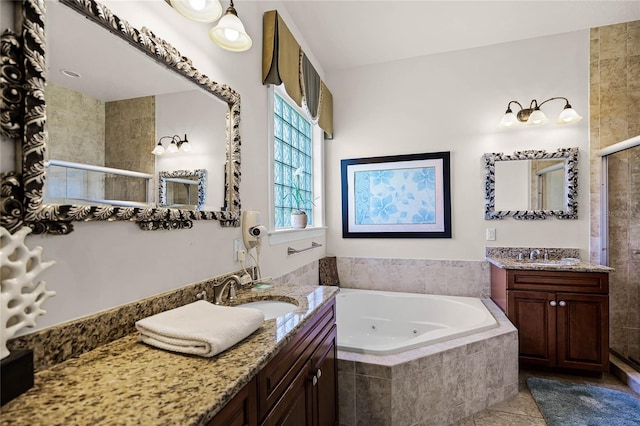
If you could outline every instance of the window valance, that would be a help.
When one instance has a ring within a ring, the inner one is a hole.
[[[283,83],[287,93],[297,105],[307,110],[312,121],[317,122],[319,126],[325,133],[325,138],[333,139],[333,99],[331,93],[321,78],[276,10],[265,12],[263,19],[263,50],[262,73],[263,84],[272,84],[279,85]]]

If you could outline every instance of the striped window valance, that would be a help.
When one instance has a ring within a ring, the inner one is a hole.
[[[311,120],[318,125],[325,133],[325,139],[333,139],[333,101],[331,93],[276,10],[265,12],[263,19],[263,50],[262,77],[264,85],[271,84],[279,85],[283,83],[287,93],[297,105],[307,110]]]

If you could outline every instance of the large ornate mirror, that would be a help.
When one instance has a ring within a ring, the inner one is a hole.
[[[500,219],[506,216],[511,216],[517,219],[544,219],[548,216],[555,216],[561,219],[577,219],[578,148],[562,148],[552,153],[541,150],[518,151],[511,155],[505,155],[501,153],[488,153],[483,156],[486,174],[485,175],[485,220]]]
[[[72,221],[106,220],[127,220],[137,222],[142,229],[173,229],[191,227],[191,220],[218,220],[225,226],[239,226],[240,133],[240,95],[227,86],[217,83],[199,72],[178,50],[146,28],[136,30],[94,0],[62,0],[55,2],[28,0],[23,3],[23,23],[22,50],[26,65],[24,74],[26,110],[22,141],[22,167],[23,213],[16,219],[33,228],[34,232],[64,234],[72,231]],[[202,189],[199,207],[166,206],[156,189],[161,185],[160,170],[169,173],[180,170],[201,170],[209,181]],[[184,135],[193,150],[155,156],[151,152],[161,139],[169,135]]]

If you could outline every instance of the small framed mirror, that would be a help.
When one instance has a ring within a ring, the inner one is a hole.
[[[204,169],[198,169],[193,171],[181,170],[171,172],[163,171],[159,172],[159,207],[200,210],[205,205],[206,199],[206,185],[207,171]]]
[[[554,216],[560,219],[577,219],[578,148],[560,148],[555,152],[549,153],[543,150],[516,151],[511,156],[500,153],[486,153],[483,157],[485,169],[485,220],[501,219],[507,216],[525,220],[544,219],[548,216]]]

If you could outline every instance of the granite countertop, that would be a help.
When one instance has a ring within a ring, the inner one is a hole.
[[[545,261],[540,259],[530,260],[518,260],[514,258],[498,257],[486,257],[486,260],[492,264],[502,269],[534,270],[539,271],[554,271],[577,272],[604,272],[608,273],[615,270],[611,267],[583,261],[562,261],[559,259],[550,261],[558,263],[540,264]]]
[[[35,387],[2,406],[0,425],[84,425],[89,424],[204,425],[270,361],[318,310],[335,296],[340,289],[333,287],[275,284],[272,289],[260,292],[240,291],[236,303],[271,298],[297,302],[299,308],[292,313],[266,322],[249,337],[227,350],[211,358],[184,355],[154,348],[137,341],[137,333],[129,335],[35,374]]]

